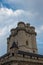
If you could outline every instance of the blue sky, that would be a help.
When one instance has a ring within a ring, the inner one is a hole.
[[[37,40],[38,53],[43,55],[43,0],[0,0],[0,56],[6,53],[7,51],[7,37],[8,37],[10,33],[10,29],[13,28],[15,28],[18,22],[21,21],[26,22],[24,23],[29,23],[34,26],[35,26],[37,34],[37,38],[36,36]]]

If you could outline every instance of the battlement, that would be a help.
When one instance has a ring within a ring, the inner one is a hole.
[[[30,34],[35,34],[36,36],[35,27],[31,26],[30,25],[29,23],[25,24],[24,22],[19,22],[16,28],[11,29],[11,35],[16,35],[18,31],[23,30]]]

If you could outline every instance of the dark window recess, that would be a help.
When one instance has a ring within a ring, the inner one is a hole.
[[[38,57],[37,58],[38,60]]]
[[[28,45],[28,41],[26,41],[26,45]]]
[[[14,41],[11,47],[10,48],[10,49],[14,48],[18,48],[17,44],[14,42],[16,41]]]
[[[23,53],[23,58],[25,56]]]
[[[34,53],[35,53],[34,49],[33,52]]]
[[[14,53],[12,53],[12,56],[14,56]]]

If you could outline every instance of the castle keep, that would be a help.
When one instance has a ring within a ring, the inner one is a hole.
[[[4,55],[0,57],[0,65],[43,65],[43,55],[38,54],[38,52],[36,40],[36,35],[37,35],[35,31],[35,27],[31,26],[30,25],[29,23],[25,24],[24,22],[19,22],[16,28],[12,29],[11,28],[11,33],[7,39],[7,53]]]

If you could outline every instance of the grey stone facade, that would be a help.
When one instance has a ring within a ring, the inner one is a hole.
[[[16,28],[15,29],[11,29],[11,33],[9,37],[7,39],[7,53],[1,57],[0,58],[0,65],[43,65],[43,55],[39,55],[38,53],[36,39],[36,35],[37,35],[35,31],[35,27],[31,26],[29,25],[31,24],[26,24],[23,22],[19,22]]]

